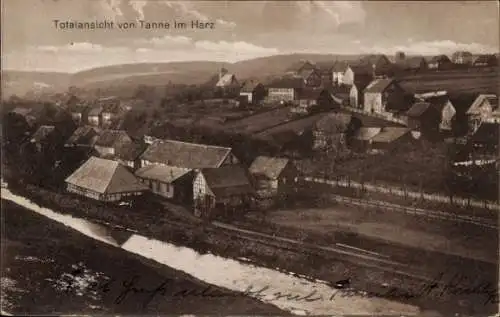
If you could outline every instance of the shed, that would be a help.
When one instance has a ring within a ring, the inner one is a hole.
[[[295,182],[298,172],[292,162],[287,158],[283,158],[263,156],[258,156],[252,163],[249,169],[249,171],[252,177],[258,198],[283,198],[293,191]]]
[[[151,164],[136,170],[135,174],[140,180],[140,181],[148,186],[152,192],[163,197],[186,203],[192,199],[192,185],[193,177],[191,169],[163,165]]]

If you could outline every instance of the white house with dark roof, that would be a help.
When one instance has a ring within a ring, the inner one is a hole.
[[[153,164],[161,164],[171,166],[187,168],[193,169],[198,168],[218,168],[225,165],[239,164],[239,161],[232,152],[231,148],[225,147],[185,142],[173,140],[156,140],[151,144],[141,156],[141,167]]]
[[[112,156],[116,154],[116,149],[124,144],[132,142],[132,140],[126,132],[122,130],[106,130],[102,131],[94,144],[95,150],[102,156]]]
[[[480,94],[475,100],[469,108],[466,113],[468,118],[469,130],[472,134],[476,131],[483,122],[492,123],[500,123],[500,110],[498,96],[494,94]]]
[[[101,201],[114,202],[143,194],[148,188],[143,184],[126,168],[117,162],[112,160],[104,159],[96,157],[91,157],[65,180],[69,192]]]
[[[295,187],[295,182],[298,172],[292,162],[287,158],[270,157],[264,156],[258,156],[252,163],[249,169],[256,191],[256,195],[260,198],[274,198],[280,196],[285,196],[292,192]]]
[[[402,101],[404,93],[402,89],[394,80],[390,79],[374,79],[364,90],[364,111],[370,113],[385,113],[388,109],[389,103],[391,100],[395,100],[398,102]]]
[[[215,208],[219,211],[237,211],[244,212],[251,202],[255,194],[248,171],[243,167],[239,165],[229,165],[219,168],[209,168],[197,170],[193,182],[193,193],[194,211],[196,216],[207,215]]]
[[[255,80],[249,80],[245,82],[241,88],[240,93],[240,97],[241,97],[245,98],[247,103],[252,104],[256,104],[263,100],[265,96],[265,87],[259,82]]]
[[[145,184],[153,193],[163,197],[181,202],[187,202],[187,199],[192,199],[192,188],[193,176],[192,169],[171,166],[152,164],[143,167],[134,172],[135,174],[143,184]]]

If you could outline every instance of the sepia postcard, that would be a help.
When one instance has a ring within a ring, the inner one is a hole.
[[[24,315],[323,316],[408,316],[447,317],[500,316],[499,226],[500,48],[499,4],[495,1],[181,1],[159,0],[2,0],[1,35],[1,315]]]

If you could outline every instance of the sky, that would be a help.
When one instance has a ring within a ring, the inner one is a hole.
[[[423,55],[450,54],[458,50],[466,50],[476,53],[499,52],[499,7],[496,1],[304,1],[178,1],[156,0],[2,0],[2,64],[4,69],[73,72],[106,65],[146,62],[162,62],[200,60],[232,62],[271,55],[295,53],[350,54],[384,53],[393,54],[397,51]],[[55,26],[55,19],[62,21],[78,21],[82,22],[103,21],[114,22],[114,29],[80,30],[64,30]],[[185,29],[160,29],[154,30],[141,28],[139,20],[150,22],[187,22],[189,27]],[[194,20],[214,23],[214,29],[190,29],[190,23]],[[117,25],[124,22],[136,23],[136,29],[120,29]]]

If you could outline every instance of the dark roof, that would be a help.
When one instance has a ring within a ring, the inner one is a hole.
[[[76,104],[70,108],[70,111],[73,113],[82,113],[90,109],[90,107],[86,105],[82,104]]]
[[[314,63],[307,61],[302,60],[297,62],[296,62],[287,69],[286,72],[297,72],[301,70],[305,65],[309,64],[313,67],[314,67]]]
[[[252,163],[248,171],[253,175],[262,175],[270,179],[277,179],[289,162],[289,159],[285,158],[272,157],[262,156],[258,156]]]
[[[24,107],[17,107],[13,109],[9,112],[12,113],[17,114],[23,116],[27,116],[33,113],[34,112],[33,109]]]
[[[345,72],[349,66],[349,64],[347,62],[343,61],[336,61],[333,66],[333,71],[338,72]]]
[[[364,92],[373,93],[381,93],[385,91],[393,82],[393,80],[391,79],[377,79],[373,81],[365,88]]]
[[[118,148],[117,146],[116,152],[115,154],[117,158],[128,161],[133,161],[137,159],[146,149],[148,147],[144,144],[139,142],[131,142],[120,145]]]
[[[429,102],[432,107],[441,112],[448,102],[451,102],[449,98],[449,96],[445,95],[441,96],[436,96],[428,98],[425,99],[425,101]]]
[[[317,73],[319,76],[318,70],[314,69],[304,69],[299,72],[298,75],[305,79],[312,75],[313,73]]]
[[[231,148],[216,146],[184,142],[172,140],[159,140],[151,144],[141,156],[141,159],[173,166],[191,168],[212,168],[219,167],[227,156],[231,154]]]
[[[260,84],[258,81],[250,80],[244,83],[240,91],[241,92],[246,92],[250,93],[253,92],[256,87]]]
[[[431,105],[427,102],[418,102],[414,104],[413,105],[407,112],[407,116],[415,118],[419,117],[428,110]]]
[[[90,110],[88,115],[91,116],[98,116],[103,112],[103,108],[99,106],[97,107],[92,107],[92,109]]]
[[[387,59],[387,57],[383,54],[370,54],[372,55],[365,56],[360,59],[360,61],[361,63],[376,64],[382,59]]]
[[[67,183],[96,192],[103,194],[109,194],[127,192],[135,192],[147,190],[146,186],[139,182],[137,178],[122,165],[115,161],[94,157],[92,157],[88,160],[66,179]]]
[[[218,168],[212,168],[202,169],[201,171],[210,189],[216,197],[224,197],[243,194],[250,194],[254,192],[246,169],[238,165],[229,165]]]
[[[39,127],[33,135],[31,139],[31,143],[32,142],[38,143],[43,141],[49,137],[55,130],[55,127],[53,126],[43,125]]]
[[[95,145],[99,146],[108,147],[113,147],[119,139],[121,137],[125,137],[129,138],[128,134],[125,131],[121,130],[105,130],[103,131],[102,131],[97,140],[95,144]]]
[[[407,57],[401,61],[397,62],[397,66],[404,69],[418,69],[422,66],[421,65],[422,62],[427,63],[427,62],[424,57],[420,56],[413,56],[411,57]]]
[[[98,134],[96,129],[94,127],[88,126],[81,126],[76,129],[66,143],[68,145],[83,145],[92,146],[95,140],[95,138]]]
[[[482,143],[488,144],[493,146],[498,145],[500,133],[500,125],[493,123],[482,123],[477,130],[472,136],[471,138],[473,142]]]
[[[324,90],[325,89],[302,89],[298,94],[298,99],[301,100],[318,100],[321,94]]]
[[[349,68],[357,75],[363,74],[364,75],[372,75],[373,73],[373,68],[370,66],[366,64],[358,64],[356,65],[350,65]]]
[[[351,89],[351,86],[347,85],[337,85],[330,87],[327,89],[330,93],[335,95],[338,94],[349,94]]]
[[[442,54],[441,55],[433,56],[430,61],[431,62],[451,62],[450,58],[446,55]]]
[[[294,76],[286,76],[281,78],[280,78],[273,81],[267,86],[270,88],[303,88],[305,84],[303,78]]]

